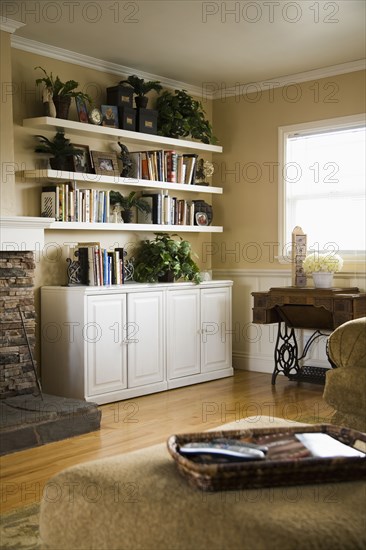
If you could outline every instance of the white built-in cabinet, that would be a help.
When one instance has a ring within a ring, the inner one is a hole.
[[[42,287],[41,292],[41,374],[43,390],[47,393],[92,401],[102,404],[224,377],[232,375],[231,308],[231,281],[211,281],[196,285],[192,283],[150,284],[130,283],[122,286],[102,287]]]

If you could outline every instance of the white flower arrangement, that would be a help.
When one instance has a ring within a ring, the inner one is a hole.
[[[314,253],[307,255],[305,259],[303,264],[303,268],[306,273],[321,272],[330,272],[334,273],[340,271],[343,266],[343,259],[337,254],[327,253],[323,254],[319,254],[314,252]]]

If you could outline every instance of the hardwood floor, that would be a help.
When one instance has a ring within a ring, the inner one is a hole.
[[[278,376],[276,386],[271,386],[271,375],[244,371],[236,371],[233,377],[187,387],[101,406],[102,418],[100,431],[95,432],[39,447],[3,456],[0,461],[1,475],[1,511],[5,512],[40,500],[45,482],[53,475],[65,468],[80,463],[128,452],[166,441],[169,435],[182,432],[206,430],[248,416],[275,416],[291,420],[315,423],[329,419],[333,411],[322,399],[323,386],[306,383],[299,384],[289,381],[284,377]]]

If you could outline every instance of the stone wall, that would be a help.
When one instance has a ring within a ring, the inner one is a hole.
[[[8,251],[0,253],[0,362],[0,398],[30,393],[38,391],[31,359],[20,316],[19,307],[22,312],[31,349],[34,358],[35,335],[36,323],[34,301],[34,279],[35,261],[33,252],[21,252]]]

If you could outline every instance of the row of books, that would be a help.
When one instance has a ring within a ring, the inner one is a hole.
[[[67,182],[69,183],[59,184],[43,187],[41,195],[41,213],[42,217],[53,217],[56,221],[69,222],[95,222],[106,223],[110,221],[110,191],[94,189],[78,189],[76,182]]]
[[[81,284],[93,286],[105,286],[115,284],[124,284],[125,280],[124,269],[124,258],[125,254],[123,248],[116,248],[111,251],[101,248],[100,243],[92,242],[94,243],[78,243],[75,251],[75,255],[80,265],[80,274],[79,278]]]
[[[130,177],[137,179],[142,179],[172,183],[195,184],[195,179],[198,154],[179,154],[173,150],[152,150],[154,151],[131,152],[130,156],[132,163]]]
[[[197,225],[196,215],[200,211],[200,207],[196,203],[201,201],[179,199],[175,197],[171,197],[168,193],[163,191],[164,192],[147,192],[142,194],[143,199],[150,205],[150,213],[138,212],[138,223],[166,225]]]
[[[74,181],[69,183],[59,184],[42,188],[41,199],[41,217],[49,217],[61,222],[73,222],[106,223],[115,221],[111,211],[109,190],[87,189],[79,189]],[[200,209],[195,200],[190,201],[170,196],[166,189],[154,192],[146,191],[142,193],[142,198],[150,205],[150,213],[137,211],[137,223],[164,225],[197,225],[196,215]]]

